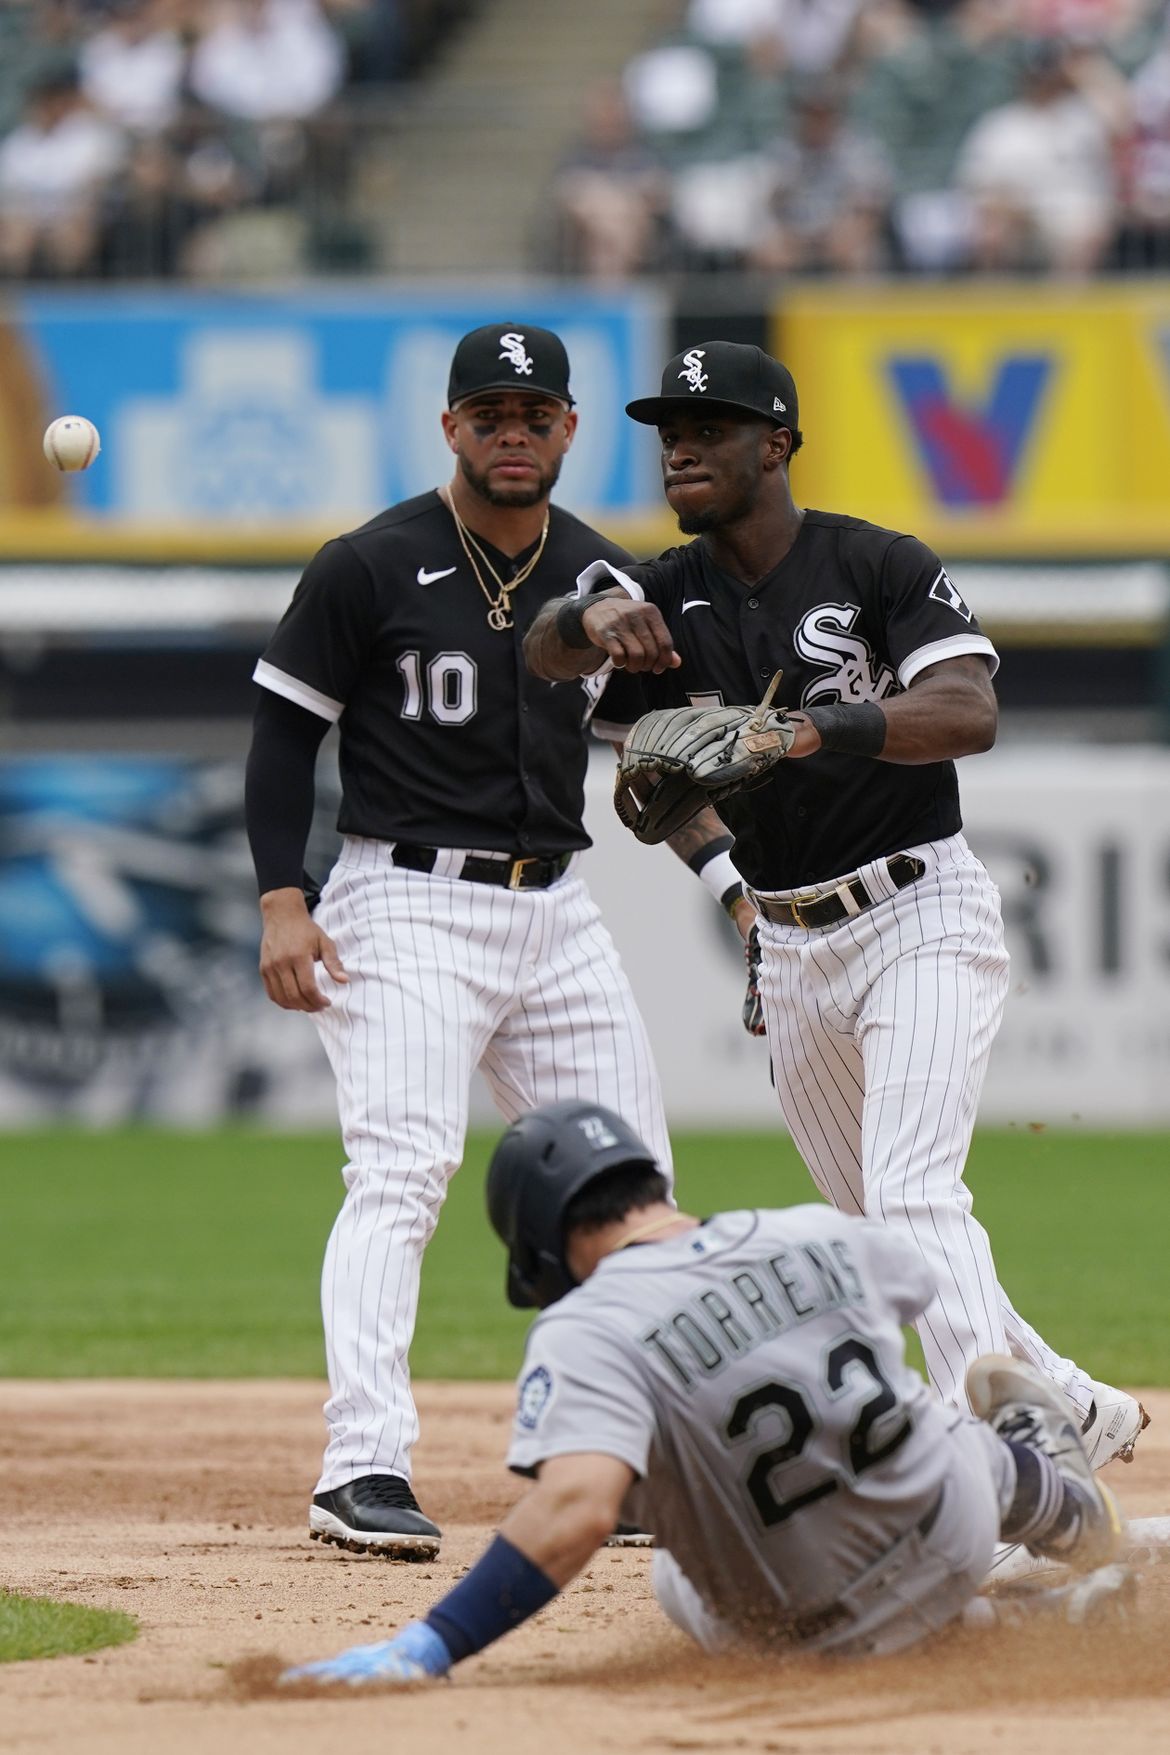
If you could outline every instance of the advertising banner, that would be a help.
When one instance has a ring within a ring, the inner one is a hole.
[[[242,1114],[286,1128],[334,1123],[333,1085],[310,1019],[271,1006],[255,971],[259,920],[242,822],[242,764],[129,755],[37,755],[0,761],[0,1126],[64,1119],[101,1124],[136,1116],[193,1125]],[[980,1113],[987,1124],[1170,1126],[1170,751],[1119,749],[1000,751],[961,764],[967,836],[999,884],[1012,964],[1011,990]],[[674,1126],[780,1127],[765,1043],[747,1037],[740,1020],[745,968],[738,934],[687,869],[665,848],[644,848],[618,822],[612,808],[613,757],[602,750],[589,771],[587,818],[595,844],[583,866],[645,1014]],[[307,864],[320,877],[329,865],[334,799],[323,776],[321,827]],[[473,1107],[476,1120],[491,1122],[496,1114],[479,1088]]]
[[[1072,288],[978,285],[922,288],[889,286],[795,292],[774,313],[774,344],[797,378],[806,446],[793,469],[802,503],[849,513],[977,553],[1076,549],[1116,552],[1170,541],[1170,290],[1111,285]]]
[[[0,391],[0,506],[29,506],[63,494],[78,509],[132,521],[351,524],[445,479],[452,466],[439,423],[453,348],[463,332],[503,317],[554,328],[567,343],[581,422],[557,498],[571,509],[623,511],[644,506],[657,492],[652,453],[622,409],[658,369],[662,333],[653,299],[638,291],[599,292],[486,285],[482,288],[399,290],[345,294],[36,293],[13,297],[0,324],[0,355],[9,389]],[[102,434],[102,455],[86,473],[62,479],[40,457],[41,429],[62,413],[83,414]]]

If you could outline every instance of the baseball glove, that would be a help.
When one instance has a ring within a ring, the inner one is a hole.
[[[773,709],[769,704],[780,675],[776,676],[759,706],[693,707],[653,710],[638,720],[629,734],[620,759],[615,786],[615,808],[622,822],[644,843],[660,843],[688,822],[699,810],[759,781],[790,749],[796,732],[782,709]]]
[[[766,1030],[759,987],[759,980],[761,956],[758,927],[753,925],[744,946],[747,975],[747,986],[742,1009],[742,1019],[744,1027],[751,1036],[761,1037],[766,1034]]]

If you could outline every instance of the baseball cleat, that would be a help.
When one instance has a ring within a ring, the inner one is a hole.
[[[1050,1459],[1080,1511],[1079,1528],[1069,1548],[1050,1555],[1083,1572],[1102,1567],[1115,1558],[1124,1538],[1124,1523],[1111,1491],[1097,1479],[1062,1392],[1032,1366],[1008,1356],[990,1354],[976,1359],[967,1371],[967,1391],[974,1414],[987,1421],[1002,1439],[1038,1450]],[[1031,1551],[1044,1553],[1044,1546],[1035,1543]]]
[[[417,1561],[431,1560],[440,1552],[441,1530],[422,1514],[408,1483],[399,1475],[370,1475],[314,1496],[309,1511],[310,1538],[358,1553],[366,1553],[392,1560]]]
[[[1020,1626],[1036,1616],[1050,1616],[1078,1626],[1124,1622],[1131,1617],[1137,1600],[1137,1578],[1126,1565],[1113,1563],[1070,1578],[1065,1569],[1066,1582],[1042,1586],[1034,1580],[1005,1595],[976,1597],[963,1611],[962,1620],[967,1627]]]
[[[654,1546],[654,1535],[633,1525],[619,1522],[602,1545],[607,1548],[649,1549]]]
[[[1132,1462],[1137,1439],[1150,1422],[1150,1417],[1140,1402],[1124,1392],[1105,1384],[1090,1380],[1093,1397],[1089,1412],[1081,1431],[1081,1439],[1093,1469],[1100,1469],[1113,1460]]]

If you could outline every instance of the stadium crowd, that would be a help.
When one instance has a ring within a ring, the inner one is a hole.
[[[670,31],[626,65],[620,77],[590,92],[584,131],[555,176],[556,268],[601,280],[662,271],[745,270],[821,274],[1006,272],[1061,275],[1170,266],[1170,10],[1166,0],[685,0]]]
[[[345,211],[357,133],[386,113],[388,88],[413,75],[447,25],[469,8],[470,0],[0,0],[0,278],[187,277],[212,279],[250,271],[258,254],[276,267],[361,267],[368,241]]]

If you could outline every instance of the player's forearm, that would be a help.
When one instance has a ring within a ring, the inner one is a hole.
[[[606,653],[581,633],[582,644],[571,644],[564,637],[563,626],[558,626],[558,614],[567,606],[576,605],[579,600],[574,596],[549,600],[538,613],[524,638],[523,647],[525,661],[530,672],[544,680],[553,681],[573,680],[596,671],[606,659]]]
[[[906,692],[879,703],[845,704],[835,703],[812,707],[792,716],[799,730],[790,755],[796,758],[815,753],[819,749],[867,757],[900,765],[918,765],[950,760],[991,749],[997,731],[997,703],[985,661],[978,655],[964,655],[923,673]]]
[[[501,1525],[501,1534],[561,1589],[573,1579],[615,1528],[625,1487],[607,1492],[605,1479],[593,1482],[577,1476],[567,1481],[542,1480],[511,1510]],[[625,1481],[633,1478],[627,1471]]]
[[[315,760],[327,724],[308,712],[264,690],[257,708],[245,775],[245,824],[261,896],[292,889],[300,892],[305,850],[313,818]]]
[[[925,676],[905,693],[883,703],[887,730],[879,759],[896,764],[913,765],[951,760],[989,750],[995,742],[997,727],[997,705],[983,659],[975,658],[964,661],[978,668],[971,674]]]
[[[735,841],[713,807],[706,806],[683,827],[668,837],[666,843],[700,880],[725,910],[735,918],[736,906],[743,903],[743,885],[730,856]]]

